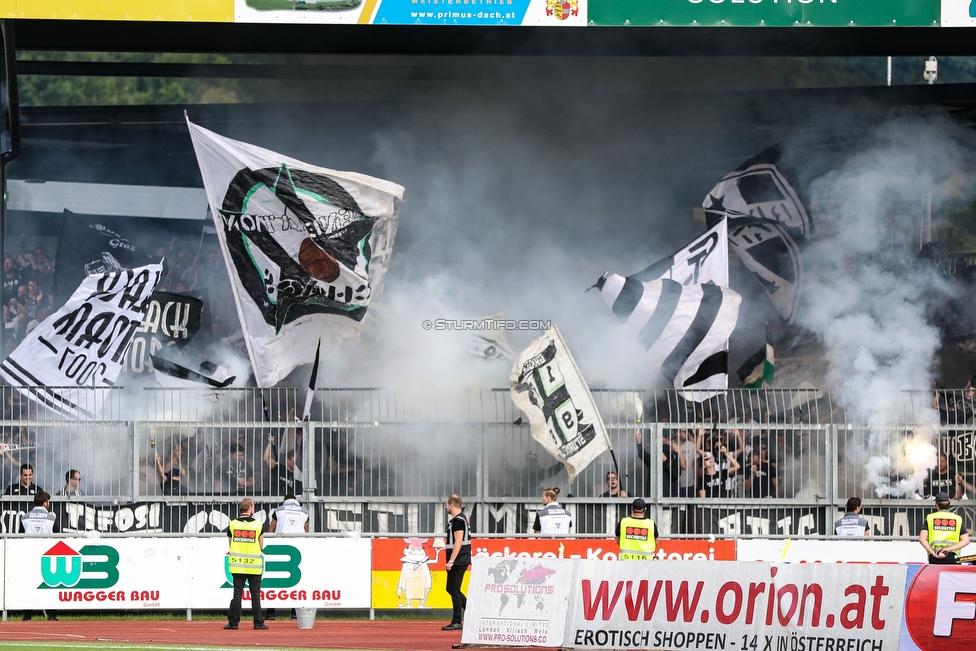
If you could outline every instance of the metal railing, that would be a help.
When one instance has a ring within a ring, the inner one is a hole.
[[[560,501],[574,513],[575,529],[580,534],[608,534],[633,497],[644,497],[663,531],[688,535],[755,535],[800,537],[829,535],[849,495],[860,495],[877,534],[914,537],[931,503],[923,499],[946,489],[972,525],[969,503],[976,478],[973,391],[943,391],[936,403],[932,393],[904,392],[865,407],[824,391],[729,391],[704,403],[684,402],[675,391],[594,390],[593,395],[607,427],[614,455],[604,454],[569,483],[564,470],[534,439],[506,390],[472,390],[443,393],[378,389],[323,389],[316,392],[311,420],[299,420],[306,393],[298,389],[107,389],[101,415],[90,420],[68,420],[36,406],[17,390],[3,386],[1,485],[16,486],[23,462],[32,465],[35,483],[54,495],[61,521],[68,529],[114,531],[217,531],[243,495],[255,497],[266,512],[292,491],[309,505],[315,531],[358,531],[368,533],[437,533],[444,526],[443,499],[454,492],[463,496],[477,533],[530,533],[543,487],[560,487]],[[27,505],[23,496],[4,496],[2,530],[11,531]],[[604,497],[610,472],[616,473],[627,497]],[[67,485],[66,474],[81,474],[80,495],[55,495]],[[702,453],[713,456],[717,476],[706,470]]]

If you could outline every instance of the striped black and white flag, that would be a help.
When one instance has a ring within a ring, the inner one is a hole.
[[[702,401],[728,388],[728,340],[736,325],[741,297],[731,289],[711,284],[682,285],[676,281],[665,279],[642,282],[633,278],[608,273],[596,283],[604,299],[629,332],[645,347],[650,363],[658,368],[667,382],[683,392],[683,397],[689,400]]]
[[[729,263],[728,250],[729,246],[727,220],[721,219],[714,226],[687,245],[673,254],[658,261],[630,277],[642,282],[664,278],[676,281],[683,285],[710,283],[725,287],[729,286]]]
[[[720,220],[728,222],[728,236],[731,247],[765,290],[778,313],[790,324],[795,318],[801,297],[803,268],[800,248],[804,240],[814,235],[814,223],[806,209],[799,182],[789,157],[781,145],[777,144],[761,152],[724,177],[705,198],[703,205],[708,223],[713,224]]]

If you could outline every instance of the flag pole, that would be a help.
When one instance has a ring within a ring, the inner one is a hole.
[[[319,339],[317,346],[310,377],[303,412],[302,421],[306,422],[310,420],[312,405],[319,366],[321,342],[321,339]]]
[[[310,420],[313,401],[319,367],[321,343],[321,337],[318,342],[309,381],[302,418],[303,426],[296,435],[296,453],[295,464],[302,468],[303,460],[303,451],[304,443],[303,439],[306,425]]]

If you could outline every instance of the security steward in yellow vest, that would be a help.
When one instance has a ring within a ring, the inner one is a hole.
[[[962,517],[949,511],[950,501],[948,494],[940,491],[936,496],[936,504],[937,510],[926,516],[926,528],[919,533],[919,541],[928,553],[928,563],[933,564],[958,564],[956,552],[967,546],[970,541],[968,532],[964,529]]]
[[[645,517],[646,509],[646,504],[643,499],[637,498],[632,503],[630,516],[622,518],[618,523],[615,531],[620,550],[619,560],[654,560],[654,553],[656,549],[656,526],[653,520]]]
[[[264,621],[260,600],[261,581],[264,567],[263,546],[264,524],[256,521],[253,516],[255,506],[253,500],[246,498],[239,503],[239,518],[231,520],[228,528],[229,546],[228,560],[230,573],[233,578],[233,595],[228,614],[228,624],[223,627],[228,630],[237,630],[241,618],[243,589],[246,582],[250,591],[254,630],[269,630]]]

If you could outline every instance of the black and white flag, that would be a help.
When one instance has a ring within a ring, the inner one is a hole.
[[[594,459],[609,448],[609,437],[589,390],[558,329],[554,326],[527,347],[517,359],[510,375],[511,387],[510,392],[513,402],[528,418],[533,438],[566,467],[570,482]]]
[[[778,143],[747,161],[720,181],[704,200],[703,205],[709,225],[727,217],[729,243],[740,259],[766,291],[778,313],[790,324],[795,318],[801,296],[803,269],[800,246],[804,240],[814,234],[813,222],[807,211],[793,166],[783,148]]]
[[[155,369],[151,358],[167,348],[182,350],[198,335],[202,328],[205,337],[209,335],[209,322],[204,329],[204,300],[197,296],[164,292],[154,292],[142,324],[134,336],[129,350],[126,356],[125,369],[133,374],[149,374]]]
[[[604,299],[629,333],[633,335],[647,351],[650,363],[659,370],[666,381],[681,391],[686,399],[700,401],[728,388],[728,340],[736,325],[741,297],[731,289],[710,284],[682,285],[676,281],[664,279],[642,282],[615,274],[607,274],[596,283]]]
[[[630,277],[637,281],[644,282],[664,278],[675,281],[683,285],[710,283],[725,287],[729,285],[728,231],[726,220],[722,219],[716,224],[689,244],[673,254],[658,261]]]
[[[159,261],[150,256],[140,252],[129,239],[104,224],[90,222],[83,216],[64,210],[59,240],[63,245],[58,246],[55,268],[53,297],[55,306],[63,305],[86,276],[125,270]]]
[[[150,355],[152,366],[159,384],[165,388],[189,389],[210,388],[220,389],[228,387],[236,380],[236,376],[230,376],[224,368],[208,361],[200,362],[199,371],[195,371],[158,355]]]
[[[122,368],[125,355],[135,332],[142,322],[152,294],[162,275],[162,264],[155,264],[134,269],[86,276],[65,305],[30,332],[25,339],[0,365],[0,374],[29,398],[58,412],[81,417],[90,417],[99,413],[105,396],[104,388],[113,386]]]
[[[361,174],[324,169],[259,147],[221,136],[187,121],[233,290],[246,344],[258,385],[265,388],[276,384],[298,366],[309,362],[309,342],[321,339],[323,357],[336,351],[344,338],[358,335],[369,304],[376,299],[391,256],[403,186]]]

